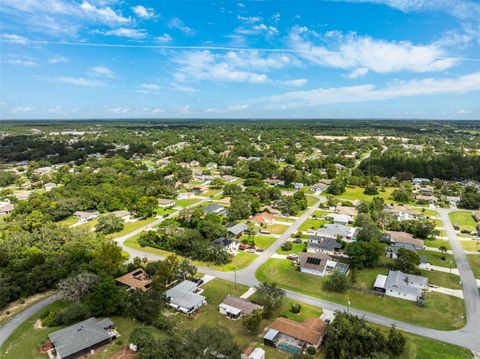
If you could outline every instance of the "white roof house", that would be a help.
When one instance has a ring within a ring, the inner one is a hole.
[[[422,296],[423,290],[427,288],[428,284],[428,279],[424,277],[404,273],[400,271],[389,271],[388,276],[382,275],[378,275],[375,282],[374,287],[375,290],[385,293],[385,295],[413,301],[415,301]]]
[[[194,312],[203,305],[206,304],[206,299],[204,296],[197,294],[200,290],[197,283],[191,281],[185,280],[174,287],[164,292],[169,300],[169,305],[173,308],[186,314],[190,314]]]
[[[341,237],[342,240],[349,241],[353,240],[357,232],[357,228],[344,225],[340,224],[329,224],[324,224],[324,227],[318,229],[315,234],[318,236],[329,237],[334,238]]]
[[[353,222],[353,217],[343,214],[338,214],[334,213],[332,214],[328,214],[327,217],[332,219],[334,224],[346,225]]]

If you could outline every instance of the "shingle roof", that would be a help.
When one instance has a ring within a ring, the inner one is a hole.
[[[228,231],[234,235],[236,236],[248,229],[248,226],[244,223],[239,223],[235,225],[228,228]]]
[[[301,268],[317,270],[323,272],[329,260],[332,260],[332,258],[326,254],[321,252],[316,253],[300,252],[298,256]]]
[[[131,288],[137,289],[141,289],[145,291],[149,289],[151,282],[152,282],[150,278],[144,270],[140,268],[135,270],[120,277],[116,278],[116,282],[127,286]]]
[[[224,207],[217,204],[209,204],[207,207],[203,208],[203,211],[206,213],[212,213],[216,212],[220,210],[225,210],[225,208]]]
[[[341,244],[336,241],[336,239],[329,237],[320,236],[312,235],[308,240],[308,245],[310,246],[319,248],[328,251],[333,251],[333,250],[341,248]]]
[[[326,331],[327,326],[325,322],[318,318],[309,318],[305,319],[303,323],[298,322],[291,320],[287,318],[279,317],[272,323],[271,328],[279,332],[287,335],[294,338],[302,340],[310,344],[315,344],[319,343]]]
[[[47,335],[54,346],[59,357],[66,357],[102,342],[110,338],[109,333],[105,329],[113,324],[108,318],[100,321],[93,317],[68,327]]]
[[[166,296],[170,298],[170,303],[174,304],[179,307],[188,308],[194,307],[200,303],[205,302],[205,297],[192,292],[199,286],[195,283],[187,280],[185,280],[174,287],[170,289],[165,292]]]
[[[228,295],[220,305],[226,305],[240,310],[243,314],[248,315],[250,315],[254,310],[262,308],[261,307],[261,306],[251,302],[246,299],[234,296]]]
[[[225,247],[229,245],[235,241],[231,240],[230,240],[224,237],[220,237],[212,242],[213,244],[218,245]]]
[[[386,234],[389,238],[391,242],[398,243],[412,244],[413,245],[417,247],[423,247],[423,241],[419,239],[415,239],[412,234],[406,232],[394,231],[387,231]]]
[[[326,224],[323,228],[319,228],[316,233],[317,236],[327,236],[335,238],[339,235],[342,237],[347,237],[351,233],[353,228],[351,227],[339,224]]]

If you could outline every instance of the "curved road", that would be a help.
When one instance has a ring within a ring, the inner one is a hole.
[[[445,209],[438,209],[442,221],[452,248],[462,280],[467,322],[466,326],[458,330],[452,331],[441,331],[427,328],[396,320],[376,314],[363,311],[324,300],[312,297],[288,290],[286,292],[287,297],[309,304],[334,311],[348,311],[356,315],[361,316],[372,322],[384,325],[394,324],[398,328],[422,336],[471,349],[480,359],[480,298],[477,284],[466,257],[465,253],[449,219],[448,214],[451,210]],[[306,211],[265,251],[261,254],[247,267],[236,272],[225,272],[203,267],[199,267],[200,272],[226,280],[253,287],[259,283],[255,276],[257,269],[276,252],[279,247],[294,233],[306,219],[312,215],[324,198],[317,202]],[[13,319],[0,329],[0,346],[19,324],[42,308],[55,300],[56,298],[50,297],[26,310]],[[132,258],[145,256],[151,260],[161,260],[162,256],[144,252],[125,246],[124,241],[158,224],[165,219],[161,218],[131,233],[115,239]],[[207,199],[193,205],[199,205],[207,200]],[[179,212],[175,212],[170,216],[176,216]]]

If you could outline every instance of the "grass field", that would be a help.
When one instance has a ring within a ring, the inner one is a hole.
[[[78,222],[78,218],[72,216],[56,223],[62,225],[69,227],[74,224]]]
[[[417,209],[416,211],[426,216],[438,216],[438,212],[434,210],[428,208],[424,208],[420,210]]]
[[[334,212],[323,210],[317,210],[312,214],[315,216],[322,217],[332,213]]]
[[[158,207],[155,211],[156,214],[161,216],[165,214],[170,214],[176,211],[172,208],[168,208]]]
[[[480,251],[480,240],[462,240],[461,242],[462,246],[465,250],[474,251]]]
[[[78,225],[80,227],[84,228],[93,229],[97,226],[98,222],[98,218],[96,218],[94,219],[89,221]]]
[[[364,194],[364,188],[360,187],[347,187],[345,192],[342,194],[334,197],[350,201],[356,200],[367,201],[371,201],[375,197],[380,197],[384,199],[386,203],[390,203],[395,202],[391,199],[391,195],[394,189],[393,187],[387,187],[383,193],[380,189],[378,195],[368,195]]]
[[[278,254],[285,255],[293,253],[298,254],[296,253],[302,252],[305,247],[305,243],[293,243],[292,250],[288,251],[284,251],[281,247],[275,252]]]
[[[311,206],[315,204],[318,200],[317,198],[307,195],[306,196],[307,201],[309,207],[310,206]]]
[[[123,236],[132,232],[156,220],[155,216],[150,218],[144,219],[133,222],[126,222],[124,223],[124,227],[122,231],[113,233],[106,236],[108,238],[115,238]]]
[[[28,319],[19,326],[7,340],[0,350],[0,359],[44,359],[49,357],[44,354],[40,354],[39,349],[42,344],[47,340],[47,335],[62,328],[63,327],[41,328],[34,328],[34,324],[41,314],[51,309],[58,310],[65,306],[65,302],[57,301],[38,313]],[[111,316],[111,318],[121,336],[114,342],[97,351],[95,355],[89,358],[101,359],[106,358],[111,354],[120,348],[120,343],[124,345],[128,342],[128,338],[132,330],[136,327],[141,326],[130,319],[123,317]]]
[[[178,200],[176,202],[176,206],[184,208],[194,204],[202,200],[199,198],[186,198],[188,199],[184,199]]]
[[[448,240],[439,239],[431,240],[427,239],[425,240],[424,241],[424,245],[427,247],[439,248],[440,246],[444,246],[448,249],[452,249]]]
[[[281,234],[285,232],[289,227],[288,225],[278,224],[271,224],[273,225],[268,225],[265,227],[265,231],[266,230],[273,234]]]
[[[279,216],[274,216],[274,220],[277,221],[282,222],[291,223],[295,222],[295,219],[287,217]]]
[[[299,228],[298,230],[303,231],[307,231],[311,229],[317,230],[319,228],[324,225],[327,221],[323,219],[319,219],[309,218],[306,220],[305,220]]]
[[[461,229],[472,231],[474,230],[477,224],[471,212],[465,211],[454,211],[456,212],[451,212],[449,213],[449,217],[452,223],[453,224],[457,224],[459,225]]]
[[[256,235],[254,238],[255,246],[259,248],[266,249],[272,244],[276,241],[276,238],[274,237],[262,235]]]
[[[449,268],[451,264],[452,269],[456,267],[456,263],[453,255],[448,253],[444,253],[425,250],[421,250],[416,252],[419,254],[417,255],[422,256],[426,256],[428,260],[428,262],[432,264],[432,265],[445,267]],[[445,260],[442,259],[444,256]]]
[[[471,268],[474,274],[475,278],[480,279],[480,255],[473,255],[471,254],[466,256],[469,262]]]
[[[369,294],[350,290],[343,294],[323,291],[322,284],[324,278],[299,272],[293,268],[290,261],[279,259],[269,259],[256,272],[257,279],[261,281],[274,281],[281,287],[315,297],[332,301],[345,305],[350,301],[352,307],[419,325],[441,330],[450,330],[462,328],[465,324],[463,299],[437,293],[426,293],[427,306],[422,308],[417,306],[415,302],[389,297],[379,297]]]

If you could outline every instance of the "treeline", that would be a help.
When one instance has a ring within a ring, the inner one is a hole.
[[[373,176],[391,177],[394,176],[400,179],[410,179],[415,177],[432,178],[437,178],[445,180],[463,180],[467,179],[474,180],[480,180],[480,156],[467,156],[459,154],[441,154],[430,156],[422,155],[414,157],[398,151],[391,151],[377,157],[371,157],[364,160],[359,166],[360,170],[365,174]]]

